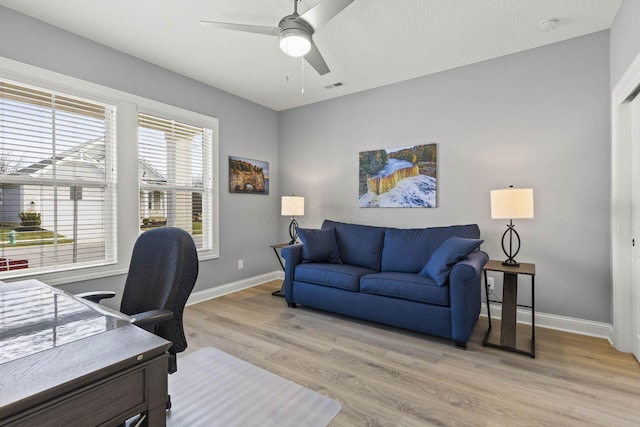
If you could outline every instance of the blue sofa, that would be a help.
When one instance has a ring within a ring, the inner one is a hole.
[[[487,254],[478,249],[481,242],[479,227],[475,224],[415,229],[403,229],[352,224],[325,220],[320,230],[298,229],[302,243],[285,247],[282,252],[285,263],[284,293],[289,307],[295,308],[297,304],[442,337],[452,339],[457,347],[465,348],[479,316],[481,303],[481,270],[488,260]]]

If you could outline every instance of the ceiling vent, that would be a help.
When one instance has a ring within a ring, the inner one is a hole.
[[[324,86],[326,90],[327,89],[331,89],[343,86],[345,84],[342,82],[337,82],[332,84]]]

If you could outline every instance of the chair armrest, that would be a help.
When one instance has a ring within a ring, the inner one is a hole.
[[[102,299],[106,299],[113,298],[116,293],[112,291],[91,291],[89,292],[80,293],[73,295],[76,297],[82,298],[90,301],[95,303],[99,303]]]
[[[130,316],[132,323],[137,326],[142,327],[146,330],[148,325],[154,325],[159,322],[171,319],[174,313],[169,310],[161,309],[156,310],[152,310],[136,314]]]

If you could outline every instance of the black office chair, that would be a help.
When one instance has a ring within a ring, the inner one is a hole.
[[[194,241],[189,233],[181,229],[173,227],[165,227],[148,230],[140,235],[135,243],[119,311],[133,318],[132,323],[173,343],[169,350],[169,374],[177,371],[177,361],[176,354],[185,350],[187,345],[183,327],[183,313],[186,302],[196,282],[199,267],[197,253]],[[88,292],[76,295],[97,303],[102,299],[113,297],[116,292]],[[170,400],[166,406],[170,408]]]

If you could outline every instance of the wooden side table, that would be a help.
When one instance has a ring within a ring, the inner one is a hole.
[[[281,249],[290,245],[289,243],[281,243],[279,244],[274,244],[269,246],[273,249],[273,250],[278,261],[283,271],[285,270],[285,266],[284,265],[281,257],[277,249]],[[272,295],[275,296],[284,297],[284,290],[282,286],[279,290],[272,292]]]
[[[517,267],[507,266],[503,265],[501,261],[491,260],[483,267],[485,282],[485,290],[487,305],[488,322],[489,326],[483,341],[483,346],[490,346],[526,355],[535,358],[535,264],[527,263],[522,263]],[[489,291],[487,281],[487,271],[503,272],[502,309],[502,316],[501,325],[500,344],[496,344],[489,342],[489,337],[492,327],[490,309]],[[521,350],[516,348],[517,307],[523,307],[531,309],[531,347],[530,351]],[[517,283],[518,275],[527,275],[531,277],[531,305],[522,305],[517,303]]]

